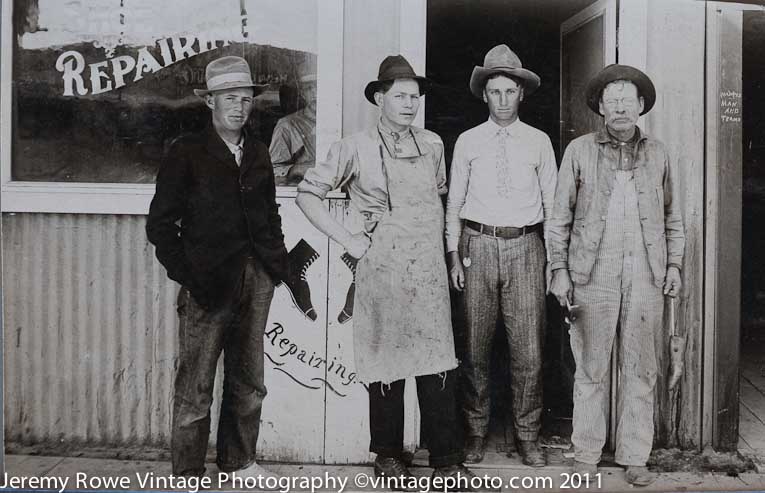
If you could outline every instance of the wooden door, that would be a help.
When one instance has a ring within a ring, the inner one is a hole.
[[[738,442],[741,280],[742,208],[742,61],[743,20],[748,11],[765,11],[761,6],[714,2],[709,2],[707,6],[706,87],[706,191],[705,306],[705,323],[704,396],[711,396],[703,401],[703,441],[723,450],[736,450]]]

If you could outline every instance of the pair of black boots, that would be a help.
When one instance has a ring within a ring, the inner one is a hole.
[[[288,253],[290,265],[290,273],[289,278],[283,281],[296,307],[307,317],[314,322],[318,318],[311,301],[310,288],[306,279],[307,269],[321,256],[302,238]],[[355,277],[357,261],[346,252],[341,255],[341,259],[353,273],[353,279],[347,291],[345,304],[337,319],[341,324],[346,322],[352,318],[355,293]]]

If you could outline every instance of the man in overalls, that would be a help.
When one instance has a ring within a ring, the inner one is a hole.
[[[357,258],[354,321],[354,350],[356,370],[360,380],[369,385],[370,451],[377,453],[374,467],[375,475],[400,478],[398,489],[413,490],[412,476],[402,460],[404,421],[404,378],[415,376],[424,437],[430,450],[429,462],[434,469],[433,477],[472,477],[472,473],[463,465],[462,441],[456,414],[454,369],[458,366],[454,346],[443,241],[444,211],[439,196],[447,192],[443,142],[435,133],[411,126],[429,80],[417,75],[403,56],[388,56],[380,66],[378,78],[367,85],[364,93],[368,101],[381,109],[381,119],[371,128],[345,138],[332,146],[326,160],[306,172],[304,180],[298,185],[297,204],[315,227],[343,246],[352,257]],[[332,217],[322,202],[328,192],[344,186],[352,203],[364,219],[364,231],[352,234]],[[478,482],[461,486],[469,492]]]
[[[662,327],[664,295],[677,296],[681,287],[681,270],[685,241],[674,167],[663,145],[636,127],[639,116],[648,112],[655,102],[655,90],[650,78],[631,66],[611,65],[601,71],[587,86],[586,95],[589,108],[604,117],[605,129],[574,139],[567,148],[560,168],[553,212],[549,227],[553,276],[551,290],[562,306],[572,303],[580,306],[581,311],[569,330],[572,350],[576,362],[572,441],[575,448],[574,471],[583,474],[594,474],[606,439],[610,361],[612,350],[616,351],[619,367],[619,379],[615,461],[626,467],[626,480],[635,485],[648,485],[656,478],[645,466],[652,448],[654,392],[657,373],[656,344]],[[618,342],[614,348],[618,324]]]

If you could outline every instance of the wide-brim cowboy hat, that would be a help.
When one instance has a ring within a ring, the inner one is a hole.
[[[199,97],[203,97],[213,92],[224,90],[249,87],[253,88],[255,96],[260,93],[269,85],[258,85],[253,82],[251,72],[249,65],[245,59],[237,56],[225,56],[210,62],[205,69],[206,89],[194,89],[194,93]]]
[[[611,64],[600,71],[587,85],[585,93],[586,97],[586,103],[593,112],[600,114],[599,104],[603,90],[611,82],[622,80],[632,82],[637,88],[639,96],[643,97],[644,101],[644,107],[641,115],[645,114],[654,106],[656,98],[656,93],[655,88],[651,80],[645,73],[634,67],[626,65]]]
[[[413,68],[405,58],[401,55],[386,57],[380,65],[378,73],[378,79],[369,82],[366,86],[364,90],[365,97],[370,103],[375,104],[374,95],[383,83],[391,82],[400,79],[412,79],[418,82],[419,86],[420,95],[424,95],[431,84],[431,81],[425,77],[416,75]]]
[[[495,74],[503,74],[519,78],[523,84],[525,94],[530,94],[540,86],[541,80],[539,76],[530,70],[524,69],[518,56],[506,45],[502,44],[494,47],[485,56],[483,66],[475,66],[471,75],[469,86],[472,94],[478,98],[482,98],[485,85],[488,78]]]

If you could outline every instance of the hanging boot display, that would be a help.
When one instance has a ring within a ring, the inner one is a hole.
[[[340,324],[344,323],[351,319],[353,315],[353,309],[355,293],[355,281],[357,260],[346,252],[341,255],[341,259],[351,271],[353,275],[353,279],[349,287],[346,295],[346,299],[344,307],[339,314],[337,319]]]
[[[306,271],[320,255],[302,238],[288,253],[290,264],[290,274],[288,279],[282,282],[287,288],[296,307],[307,317],[314,322],[317,318],[317,315],[312,305],[309,286],[306,279]]]

